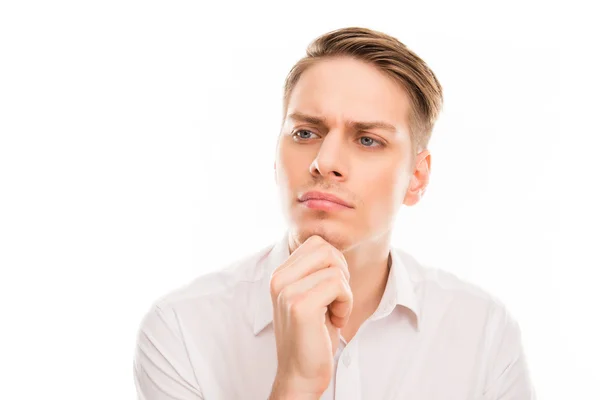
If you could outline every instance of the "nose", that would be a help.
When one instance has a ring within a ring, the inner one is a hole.
[[[310,174],[316,177],[320,175],[328,179],[339,181],[345,180],[347,175],[347,168],[345,160],[345,154],[342,133],[337,133],[332,130],[325,137],[322,141],[317,155],[310,166]]]

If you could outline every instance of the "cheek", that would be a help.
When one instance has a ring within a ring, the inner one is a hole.
[[[378,168],[374,168],[366,169],[366,174],[364,175],[362,180],[366,183],[365,188],[365,193],[371,198],[380,200],[383,202],[394,194],[400,178],[396,172],[398,170],[389,165]],[[377,173],[373,172],[375,171],[380,171]]]
[[[278,162],[277,173],[282,175],[280,179],[283,178],[290,184],[304,184],[308,178],[310,164],[312,160],[310,153],[300,151],[293,149],[291,145],[285,142],[282,142],[279,149],[277,158]],[[288,138],[281,140],[290,140]]]
[[[292,158],[283,156],[279,161],[277,165],[277,183],[282,187],[289,188],[293,188],[302,183],[306,181],[306,177],[302,175],[303,167],[296,161]]]
[[[390,209],[390,207],[393,203],[395,197],[395,190],[396,182],[391,175],[384,175],[380,176],[373,176],[366,188],[365,194],[368,198],[368,201],[371,205],[371,209],[376,212],[380,210],[384,212]]]
[[[405,179],[404,175],[396,172],[390,172],[383,174],[372,174],[364,180],[365,184],[362,194],[367,210],[365,210],[375,218],[378,216],[388,216],[396,211],[404,196],[403,191],[403,183]],[[399,171],[396,168],[392,169],[391,168],[387,171]]]

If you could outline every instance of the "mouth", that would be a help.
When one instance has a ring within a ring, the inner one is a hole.
[[[347,210],[355,207],[352,206],[352,205],[340,198],[332,194],[328,193],[312,191],[305,193],[298,199],[300,203],[308,208],[329,211]]]
[[[301,204],[308,208],[318,210],[330,211],[347,210],[352,209],[344,205],[327,200],[312,199],[310,200],[302,201]]]

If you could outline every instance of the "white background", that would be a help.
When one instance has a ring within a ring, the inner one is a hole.
[[[594,13],[583,4],[514,3],[339,2],[224,3],[136,1],[4,2],[0,6],[0,393],[1,399],[134,399],[132,363],[136,331],[144,313],[156,299],[197,276],[219,268],[276,240],[284,227],[273,177],[273,158],[280,120],[282,86],[286,74],[311,40],[324,32],[346,26],[364,26],[394,35],[427,61],[445,88],[445,107],[431,140],[432,174],[430,186],[420,205],[401,209],[393,245],[408,250],[424,263],[450,271],[485,288],[505,302],[520,323],[532,375],[540,399],[600,399],[599,291],[599,182],[598,63]]]

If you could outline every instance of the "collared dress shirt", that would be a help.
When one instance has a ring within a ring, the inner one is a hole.
[[[462,281],[450,273],[422,265],[405,251],[392,247],[390,272],[381,302],[372,316],[365,321],[349,343],[342,338],[334,358],[334,371],[329,386],[321,398],[327,400],[431,400],[527,400],[536,398],[529,374],[518,324],[500,301],[475,285]],[[269,285],[272,272],[290,256],[287,232],[278,241],[219,270],[199,277],[185,286],[171,292],[156,301],[141,320],[134,356],[134,379],[139,400],[199,400],[268,399],[275,376],[277,365],[276,345],[272,322],[273,314]]]

